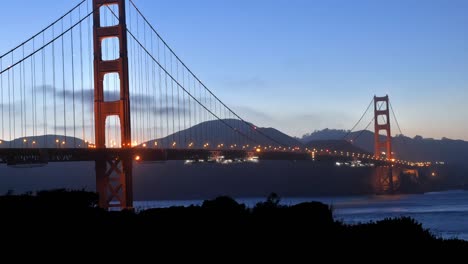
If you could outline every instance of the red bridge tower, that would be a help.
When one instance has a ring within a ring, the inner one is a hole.
[[[391,130],[390,121],[390,112],[389,97],[388,95],[384,97],[380,97],[374,96],[374,100],[375,136],[375,143],[374,141],[375,152],[374,154],[377,159],[384,158],[390,161],[393,159],[392,144]],[[382,193],[391,193],[395,191],[395,186],[393,176],[393,171],[392,164],[388,166],[380,167],[376,168],[377,170],[378,187]],[[382,130],[385,133],[381,134]]]
[[[94,25],[93,29],[94,45],[94,102],[95,124],[95,141],[97,149],[105,149],[106,136],[105,126],[107,117],[112,116],[116,116],[120,119],[121,135],[121,144],[122,148],[131,148],[131,133],[130,110],[129,85],[128,60],[125,0],[93,0],[93,21]],[[123,209],[133,208],[132,179],[132,158],[129,152],[121,151],[117,154],[111,155],[104,151],[101,159],[96,160],[96,168],[97,190],[99,197],[99,207],[107,209],[114,206]],[[104,94],[104,76],[111,73],[118,74],[120,81],[120,98],[116,101],[105,101]],[[117,38],[119,43],[120,55],[117,59],[108,61],[103,60],[102,41],[107,38]],[[118,8],[119,24],[113,26],[101,27],[101,8],[106,6],[116,5]]]

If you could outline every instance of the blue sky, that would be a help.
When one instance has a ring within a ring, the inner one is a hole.
[[[468,15],[468,1],[421,0],[387,1],[357,0],[353,1],[263,0],[198,0],[133,0],[140,8],[174,50],[211,89],[245,118],[261,126],[275,127],[293,136],[298,136],[316,129],[331,128],[349,129],[357,121],[374,94],[381,95],[389,94],[404,133],[410,136],[443,137],[468,139]],[[2,2],[0,54],[34,34],[80,1],[75,0],[24,0]]]

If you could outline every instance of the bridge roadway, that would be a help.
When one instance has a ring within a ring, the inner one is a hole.
[[[293,152],[263,151],[259,152],[240,150],[218,150],[196,149],[161,149],[139,148],[115,149],[111,148],[103,149],[81,148],[71,149],[30,148],[32,149],[0,149],[0,163],[12,165],[31,163],[65,162],[107,160],[115,158],[124,159],[130,158],[136,161],[157,161],[180,160],[202,160],[206,161],[217,158],[230,159],[246,159],[253,158],[261,160],[312,160],[311,154],[306,152]]]
[[[391,164],[398,167],[413,167],[406,164],[394,163],[389,161],[377,160],[371,158],[350,156],[334,155],[330,153],[318,152],[313,153],[309,151],[273,151],[265,150],[259,151],[235,150],[181,149],[165,149],[143,148],[130,148],[122,149],[112,148],[104,149],[82,148],[31,148],[13,149],[5,148],[0,150],[0,164],[14,165],[31,164],[46,164],[50,162],[68,162],[87,161],[106,160],[118,158],[119,159],[131,159],[141,162],[179,160],[209,161],[218,159],[231,160],[238,160],[242,161],[250,159],[263,160],[295,160],[327,162],[343,162],[359,160],[365,163],[371,163],[377,166],[387,166]]]

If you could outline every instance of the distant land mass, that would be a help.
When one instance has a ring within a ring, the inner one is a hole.
[[[418,136],[412,138],[402,135],[396,135],[392,140],[393,151],[398,159],[417,161],[443,161],[453,165],[466,165],[468,168],[468,142],[461,140],[454,140],[446,138],[439,139],[425,138]],[[350,133],[344,130],[328,129],[324,129],[303,136],[299,141],[309,146],[313,145],[318,142],[330,142],[329,148],[337,150],[343,146],[351,148],[350,144],[354,147],[370,153],[374,153],[374,133],[370,131],[359,131]],[[355,139],[352,144],[344,139],[345,135],[347,139]],[[339,144],[340,141],[346,143]]]
[[[167,148],[172,146],[173,142],[181,142],[186,145],[190,144],[192,142],[195,144],[191,148],[203,148],[204,143],[216,144],[214,145],[224,144],[224,146],[229,146],[241,143],[244,145],[250,145],[254,142],[260,145],[283,146],[303,146],[304,144],[300,141],[274,128],[266,128],[258,127],[250,123],[235,119],[224,119],[222,120],[217,120],[204,122],[187,129],[175,133],[163,138],[151,140],[145,143],[149,146],[153,146],[156,141],[160,147],[161,146]],[[258,132],[252,130],[254,127]],[[237,132],[233,130],[234,128]]]
[[[0,148],[84,148],[88,147],[88,143],[81,139],[73,137],[61,135],[42,135],[40,136],[30,136],[18,138],[11,141],[4,140],[0,140],[3,144],[0,144]]]

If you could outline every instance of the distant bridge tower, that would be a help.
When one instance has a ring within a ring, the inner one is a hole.
[[[95,125],[95,139],[97,150],[106,148],[106,133],[105,129],[106,119],[110,116],[116,116],[120,119],[121,135],[121,144],[122,148],[131,148],[131,132],[129,86],[128,59],[126,21],[125,0],[93,0],[93,12],[94,62],[94,103]],[[96,161],[96,168],[97,190],[99,197],[99,206],[102,208],[117,207],[122,209],[133,208],[132,181],[132,159],[131,155],[121,151],[119,155],[109,155],[103,152],[102,158]],[[111,73],[118,74],[120,81],[120,98],[116,101],[105,101],[104,94],[104,76]],[[114,60],[104,61],[102,54],[102,41],[107,38],[117,38],[119,43],[120,57]],[[119,24],[113,26],[101,27],[101,7],[111,6],[112,4],[118,7]]]
[[[374,102],[375,124],[375,155],[377,158],[381,158],[384,152],[387,159],[391,160],[393,158],[392,147],[391,129],[390,122],[389,103],[389,99],[388,95],[384,97],[380,97],[374,96]],[[379,134],[381,131],[385,131],[384,135]]]
[[[391,130],[390,119],[390,114],[389,97],[388,95],[384,97],[380,97],[374,96],[374,100],[375,136],[374,146],[375,148],[375,155],[377,159],[381,159],[384,155],[386,159],[391,160],[393,159],[392,144]],[[385,167],[377,167],[377,176],[379,180],[379,184],[381,192],[390,193],[395,190],[395,186],[393,176],[393,170],[391,166]],[[382,130],[385,133],[381,134]]]

